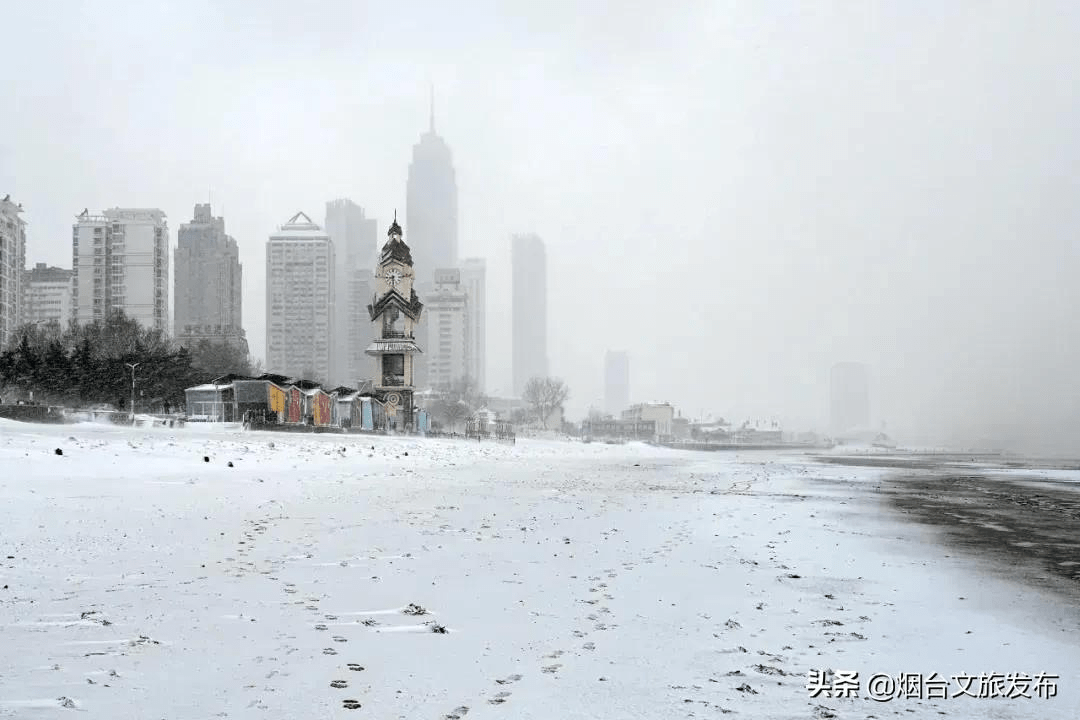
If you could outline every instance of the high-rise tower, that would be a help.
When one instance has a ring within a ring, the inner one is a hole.
[[[410,230],[409,245],[412,255],[416,289],[425,298],[434,291],[434,275],[437,270],[457,267],[458,245],[458,195],[455,171],[449,146],[435,130],[434,98],[432,94],[428,129],[414,146],[407,181],[406,223]],[[415,357],[415,382],[420,389],[430,387],[426,354]],[[428,333],[426,313],[418,322],[417,337],[426,338]]]
[[[546,253],[543,241],[535,234],[515,235],[512,240],[512,353],[514,393],[520,397],[529,379],[533,377],[545,377],[548,373],[547,340],[547,308]]]
[[[606,412],[616,417],[630,406],[629,396],[629,357],[625,351],[616,351],[608,350],[605,356],[604,385],[604,403]]]
[[[378,248],[376,219],[367,217],[364,209],[349,199],[339,199],[327,203],[325,228],[334,245],[337,261],[335,269],[335,317],[336,328],[334,348],[335,384],[353,385],[362,379],[367,379],[370,362],[364,352],[372,339],[370,322],[366,308],[374,288],[373,268],[376,263]]]
[[[332,355],[334,328],[334,276],[335,259],[334,246],[326,232],[300,211],[270,236],[267,246],[266,309],[266,364],[270,372],[327,383],[334,373]]]
[[[481,258],[467,258],[462,261],[460,271],[461,284],[467,295],[470,333],[467,357],[467,377],[481,394],[486,388],[486,261]]]
[[[458,256],[458,194],[455,171],[450,149],[444,139],[435,130],[433,101],[428,131],[422,134],[419,142],[414,145],[407,183],[406,225],[409,229],[409,246],[412,253],[417,281],[421,284],[431,283],[435,269],[456,267]]]
[[[246,355],[248,348],[242,324],[242,267],[240,262],[237,242],[225,232],[224,217],[213,217],[210,204],[195,204],[192,221],[180,225],[178,232],[178,244],[174,252],[175,266],[174,332],[180,344],[191,345],[202,340],[239,346]]]
[[[21,314],[21,306],[23,299],[22,283],[25,264],[26,235],[25,222],[19,216],[22,211],[21,205],[12,202],[9,195],[0,200],[0,350],[6,349],[14,341],[17,328],[23,320]]]

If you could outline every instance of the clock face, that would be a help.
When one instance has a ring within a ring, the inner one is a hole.
[[[397,288],[403,277],[402,272],[396,268],[392,268],[385,273],[385,277],[391,287]]]

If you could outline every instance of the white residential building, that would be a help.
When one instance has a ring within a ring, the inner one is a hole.
[[[434,285],[432,293],[425,298],[427,321],[427,343],[423,350],[426,354],[427,380],[431,388],[442,388],[450,386],[469,376],[470,325],[469,298],[461,283],[461,272],[456,269],[437,269],[434,273]]]
[[[165,213],[158,209],[132,209],[114,208],[93,216],[86,209],[79,215],[73,229],[73,300],[75,320],[81,324],[104,320],[114,311],[123,311],[127,317],[137,320],[142,326],[168,332],[169,266],[169,237]]]
[[[335,375],[333,363],[335,257],[334,246],[328,234],[305,214],[300,211],[270,236],[267,245],[266,310],[266,368],[270,372],[326,383]]]
[[[480,258],[468,258],[463,260],[460,272],[461,284],[467,296],[469,317],[468,376],[475,384],[478,391],[484,392],[486,388],[486,334],[485,325],[486,303],[486,261]]]
[[[0,200],[0,350],[7,348],[14,340],[16,331],[22,320],[21,313],[23,272],[25,265],[25,251],[26,241],[25,222],[18,216],[22,211],[21,206],[11,201],[9,195]]]
[[[23,280],[23,295],[22,322],[38,325],[56,324],[65,329],[73,318],[72,305],[73,271],[56,267],[50,267],[43,263],[37,263],[33,269],[24,271]]]

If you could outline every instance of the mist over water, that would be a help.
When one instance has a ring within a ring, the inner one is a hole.
[[[335,1],[311,8],[276,0],[246,7],[199,1],[160,7],[108,1],[80,7],[58,2],[22,3],[5,10],[6,112],[0,113],[0,192],[23,204],[28,227],[27,261],[71,267],[71,225],[82,208],[159,207],[167,212],[173,237],[195,203],[210,200],[239,244],[244,273],[244,323],[252,349],[264,348],[265,243],[275,228],[301,209],[319,220],[327,199],[349,196],[376,218],[382,238],[396,208],[403,218],[410,149],[428,125],[429,86],[434,84],[436,128],[452,149],[459,188],[459,255],[488,259],[487,386],[494,394],[512,391],[510,236],[535,232],[547,248],[549,368],[572,389],[566,416],[577,420],[603,396],[603,361],[608,348],[625,349],[630,357],[630,401],[669,400],[687,417],[778,418],[788,430],[826,428],[829,368],[838,361],[860,361],[871,370],[871,422],[902,441],[1070,453],[1080,435],[1080,211],[1079,142],[1080,7],[1070,3],[1004,4],[895,3],[801,6],[700,2],[632,8],[620,2],[556,3],[510,9],[491,2],[376,7]]]

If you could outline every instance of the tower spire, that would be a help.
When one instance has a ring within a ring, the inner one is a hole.
[[[435,124],[434,101],[434,87],[432,82],[429,89],[430,91],[429,106],[430,110],[429,117],[429,129],[431,133],[435,134]]]

